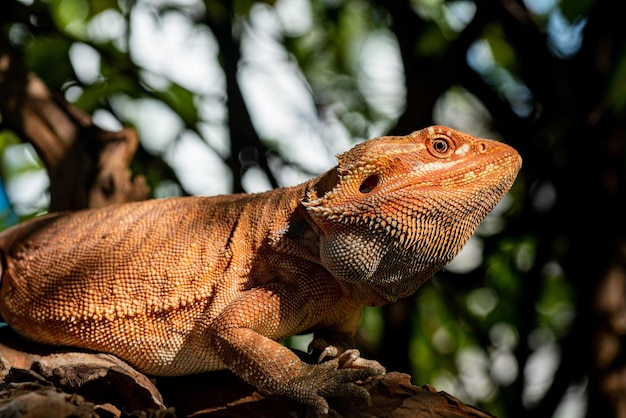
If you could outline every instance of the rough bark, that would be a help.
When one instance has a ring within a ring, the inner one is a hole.
[[[286,398],[266,394],[245,383],[229,372],[223,371],[190,376],[150,379],[115,357],[107,354],[72,351],[42,346],[26,342],[5,326],[0,333],[0,415],[29,418],[50,417],[122,417],[131,416],[168,417],[183,416],[206,417],[262,417],[303,416],[307,414],[306,407]],[[398,373],[389,373],[364,383],[372,398],[372,406],[363,405],[359,400],[331,399],[331,408],[343,417],[363,418],[380,416],[407,417],[466,417],[485,418],[493,416],[486,412],[465,404],[444,392],[438,392],[430,386],[417,387],[411,384],[409,375]]]

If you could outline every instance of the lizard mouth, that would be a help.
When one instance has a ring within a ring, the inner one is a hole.
[[[419,187],[442,187],[455,188],[476,187],[477,184],[491,184],[502,183],[511,185],[515,179],[518,173],[521,168],[522,162],[521,156],[512,148],[504,144],[499,144],[497,148],[502,148],[496,152],[491,152],[487,154],[474,156],[471,160],[463,160],[446,163],[436,172],[430,171],[425,174],[424,179],[415,183]]]

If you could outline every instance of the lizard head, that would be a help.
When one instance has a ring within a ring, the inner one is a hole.
[[[513,148],[497,141],[482,139],[442,126],[433,126],[406,136],[379,137],[365,142],[338,156],[338,166],[313,181],[302,204],[320,231],[320,259],[323,266],[342,282],[356,288],[374,290],[379,297],[377,304],[408,296],[453,258],[465,244],[480,223],[510,188],[521,166],[521,158]]]

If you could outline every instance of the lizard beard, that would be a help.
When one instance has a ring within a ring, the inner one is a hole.
[[[472,199],[463,199],[459,209],[451,211],[444,208],[453,205],[458,207],[459,201],[448,195],[446,202],[438,202],[431,207],[444,209],[418,213],[399,222],[374,227],[370,224],[336,224],[331,232],[321,237],[321,250],[320,254],[322,263],[334,276],[344,283],[368,286],[382,296],[387,301],[392,301],[409,296],[453,258],[462,248],[483,219],[496,205],[504,191],[477,192]]]

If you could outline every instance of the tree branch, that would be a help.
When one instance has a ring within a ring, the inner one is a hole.
[[[46,167],[50,178],[50,211],[73,210],[89,207],[99,207],[111,204],[146,199],[149,195],[149,190],[142,175],[133,179],[128,166],[138,145],[138,139],[134,130],[125,128],[118,132],[111,132],[95,126],[91,118],[64,100],[63,96],[51,92],[41,79],[26,70],[4,39],[0,39],[0,111],[3,117],[3,123],[24,140],[32,144]]]

